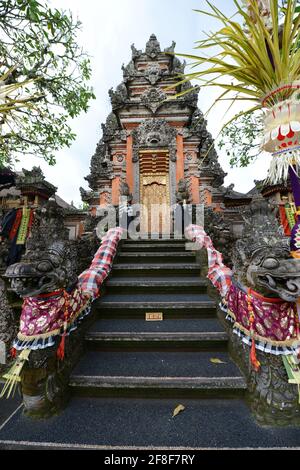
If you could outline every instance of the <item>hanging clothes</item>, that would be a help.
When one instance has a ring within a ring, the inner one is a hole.
[[[7,266],[19,262],[25,250],[25,244],[30,232],[34,217],[33,209],[25,208],[21,209],[13,209],[6,214],[3,218],[0,225],[0,235],[2,238],[10,240],[10,244],[9,253],[5,261]]]

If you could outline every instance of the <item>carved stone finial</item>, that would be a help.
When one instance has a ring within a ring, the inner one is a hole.
[[[112,139],[120,129],[119,128],[118,120],[115,114],[113,112],[109,114],[107,118],[106,123],[101,125],[103,133],[103,141],[106,142]]]
[[[154,33],[150,37],[149,41],[147,42],[145,52],[150,58],[155,59],[161,51],[160,44],[157,39]]]
[[[164,52],[167,53],[174,54],[175,49],[176,45],[176,42],[174,41],[173,40],[171,46],[170,46],[166,48],[165,48]]]
[[[112,106],[113,109],[117,109],[125,104],[126,101],[128,97],[128,93],[126,85],[122,82],[116,89],[116,91],[114,91],[112,87],[107,94],[109,94]]]
[[[197,108],[198,102],[198,96],[200,89],[200,87],[196,85],[197,86],[193,86],[190,81],[188,81],[183,83],[181,87],[181,91],[182,93],[186,92],[186,93],[182,98],[186,104],[186,105],[190,106],[194,108]]]
[[[174,57],[173,61],[172,70],[173,74],[177,75],[181,75],[184,74],[185,69],[186,65],[186,61],[182,62],[176,57]]]
[[[226,196],[228,196],[232,195],[235,185],[236,184],[231,183],[233,184],[230,184],[226,189],[225,187],[225,191],[224,195]]]
[[[97,190],[98,184],[99,179],[111,179],[113,170],[110,154],[109,146],[102,138],[97,145],[96,151],[91,160],[90,170],[90,174],[85,179],[93,190]]]
[[[132,54],[132,58],[133,60],[140,57],[142,53],[142,51],[137,49],[136,48],[134,44],[131,45]]]
[[[124,63],[122,67],[124,83],[126,83],[137,75],[137,71],[135,67],[134,60],[131,60],[127,66],[124,65]]]
[[[31,169],[33,170],[27,170],[23,168],[22,171],[23,175],[18,178],[18,181],[20,181],[28,183],[30,182],[30,183],[38,181],[44,181],[45,179],[45,177],[40,167],[35,166]]]

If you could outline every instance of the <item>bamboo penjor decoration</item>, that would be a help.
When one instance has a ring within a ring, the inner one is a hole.
[[[203,82],[202,87],[221,87],[223,91],[214,104],[224,99],[232,102],[243,101],[251,106],[232,118],[226,125],[243,115],[258,111],[262,112],[264,123],[264,134],[261,144],[261,150],[273,154],[268,177],[269,182],[274,184],[290,177],[297,209],[298,222],[292,233],[291,248],[293,255],[300,256],[300,186],[299,177],[300,155],[300,8],[295,0],[288,0],[283,11],[278,0],[233,0],[238,12],[230,18],[207,0],[210,11],[197,11],[220,21],[223,26],[218,31],[207,34],[207,38],[198,42],[196,49],[202,51],[201,55],[188,56],[194,60],[194,67],[201,65],[200,71],[185,75],[186,80],[193,78],[199,79]],[[214,54],[208,55],[207,51],[214,47]]]

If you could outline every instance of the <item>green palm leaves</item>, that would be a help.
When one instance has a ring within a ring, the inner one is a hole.
[[[196,10],[202,14],[212,17],[221,23],[221,27],[217,32],[208,34],[206,39],[197,42],[197,50],[201,51],[201,55],[185,56],[193,60],[193,67],[202,67],[199,71],[185,76],[186,79],[198,79],[204,83],[200,86],[219,87],[224,90],[215,102],[225,99],[234,101],[238,100],[253,102],[253,106],[238,115],[243,115],[262,108],[262,101],[269,92],[280,87],[286,83],[297,81],[300,77],[300,48],[298,47],[300,39],[300,16],[297,12],[296,0],[288,0],[284,14],[284,23],[280,26],[280,8],[278,0],[271,0],[270,17],[272,29],[268,28],[261,16],[257,0],[247,0],[251,11],[251,15],[243,7],[241,1],[233,0],[237,10],[235,15],[229,18],[211,3],[207,0],[210,11]],[[213,55],[206,55],[206,51],[212,49],[217,52]]]

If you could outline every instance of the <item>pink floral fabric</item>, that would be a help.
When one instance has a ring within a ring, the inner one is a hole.
[[[299,327],[296,309],[294,305],[281,299],[267,299],[252,292],[251,301],[255,317],[253,328],[254,336],[256,335],[268,341],[275,342],[289,342],[298,339],[299,331]],[[228,312],[235,322],[235,326],[243,330],[246,334],[250,335],[250,328],[247,295],[239,286],[232,284],[228,293],[227,300]]]
[[[60,329],[63,327],[66,309],[67,309],[68,315],[67,313],[68,323],[72,323],[72,322],[84,308],[88,302],[88,298],[85,296],[80,288],[76,288],[70,295],[67,301],[62,292],[56,296],[48,298],[28,298],[24,300],[20,323],[19,337],[25,337],[36,336],[46,334],[51,332],[53,335],[56,330],[59,334]],[[69,304],[66,306],[66,301]]]

